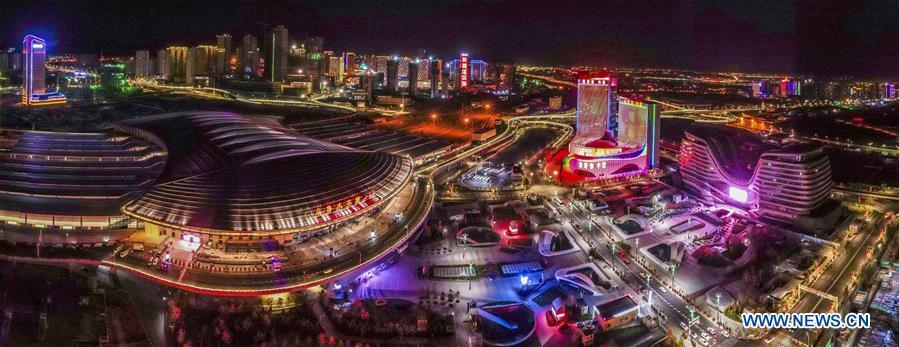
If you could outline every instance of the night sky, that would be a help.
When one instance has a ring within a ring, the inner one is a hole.
[[[423,49],[443,57],[464,50],[490,61],[544,64],[574,64],[633,67],[658,67],[757,72],[782,72],[833,76],[848,75],[899,78],[899,2],[892,0],[868,1],[766,1],[686,1],[457,1],[451,0],[381,1],[179,1],[7,0],[0,7],[0,45],[18,46],[23,35],[32,32],[46,36],[51,44],[51,52],[129,54],[140,48],[156,49],[173,44],[190,45],[215,42],[214,34],[227,32],[235,36],[235,45],[246,32],[261,36],[267,25],[285,24],[293,39],[313,35],[325,37],[325,49],[369,53],[411,54]]]

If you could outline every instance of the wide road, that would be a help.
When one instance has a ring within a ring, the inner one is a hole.
[[[861,271],[870,261],[866,255],[868,249],[875,246],[874,242],[877,238],[878,232],[883,225],[882,214],[874,214],[872,223],[866,223],[849,241],[846,247],[840,249],[831,265],[824,272],[810,287],[835,296],[844,304],[850,292],[846,292],[846,286],[851,282],[853,274]],[[830,312],[832,301],[814,294],[803,291],[801,300],[792,308],[791,312],[814,312],[823,313]],[[803,330],[797,329],[792,332],[786,331],[781,331],[771,344],[775,345],[792,346],[798,344],[807,346],[809,341],[814,342],[819,331]]]
[[[592,222],[589,218],[590,212],[577,207],[569,207],[573,204],[563,201],[562,205],[554,204],[572,228],[573,233],[580,234],[593,242],[594,247],[605,260],[611,263],[617,273],[631,284],[645,288],[646,280],[642,274],[650,272],[635,261],[623,262],[604,245],[614,241],[609,237],[610,233],[607,227]],[[691,318],[690,305],[682,298],[672,292],[654,277],[650,277],[649,286],[653,293],[653,306],[661,310],[668,319],[665,323],[673,328],[677,332],[682,334],[684,330],[681,325],[685,325],[701,336],[701,331],[706,331],[710,326],[718,332],[709,343],[715,346],[732,346],[743,343],[733,336],[726,338],[720,333],[722,328],[697,312],[692,315],[693,319],[691,325]],[[687,340],[692,339],[691,334],[687,334]],[[694,345],[699,346],[699,342],[694,339]],[[574,229],[573,225],[578,225],[580,230]]]

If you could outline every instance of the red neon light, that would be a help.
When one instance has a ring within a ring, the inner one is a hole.
[[[469,57],[467,53],[462,53],[460,57],[460,86],[464,88],[468,87],[469,83],[468,75],[469,73],[469,69],[468,65],[469,61]]]

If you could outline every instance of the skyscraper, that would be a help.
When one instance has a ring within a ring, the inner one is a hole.
[[[135,55],[135,76],[150,76],[152,68],[150,58],[150,52],[147,50],[138,50]]]
[[[171,82],[178,83],[183,83],[187,82],[187,59],[188,47],[168,47],[166,50],[166,67],[167,71],[166,79]]]
[[[487,64],[485,61],[477,59],[471,61],[469,65],[470,75],[470,81],[483,82],[485,79]]]
[[[419,66],[419,60],[409,61],[408,71],[407,73],[408,87],[408,91],[410,96],[415,96],[417,91],[417,87]]]
[[[568,154],[562,161],[562,180],[566,183],[578,183],[645,173],[657,164],[660,117],[658,105],[638,98],[614,96],[617,80],[607,74],[578,79],[576,132],[569,144]],[[616,136],[610,128],[612,118],[618,118],[622,121],[620,136]],[[616,117],[614,112],[621,112]]]
[[[395,93],[397,90],[399,66],[398,61],[395,57],[387,62],[386,75],[386,89],[388,93]]]
[[[287,71],[288,47],[288,31],[283,25],[279,25],[267,33],[264,41],[265,51],[265,80],[272,82],[284,82]]]
[[[47,92],[46,87],[46,44],[44,40],[33,35],[28,35],[24,38],[23,45],[24,60],[23,83],[23,89],[22,93],[23,103],[27,106],[58,104],[66,102],[65,96],[57,92]]]
[[[167,49],[161,49],[157,51],[156,68],[156,75],[161,76],[167,76],[168,72]]]
[[[10,71],[9,66],[9,56],[10,55],[5,52],[0,52],[0,74],[9,72]]]
[[[253,79],[257,77],[257,70],[259,59],[258,41],[256,37],[252,35],[244,35],[242,42],[241,53],[239,57],[239,74],[243,76],[246,79]]]
[[[356,53],[351,52],[345,52],[343,56],[343,70],[345,77],[351,77],[355,76]]]
[[[201,76],[208,77],[212,68],[215,64],[214,59],[217,48],[213,46],[205,45],[202,45],[190,48],[187,53],[185,69],[186,83],[193,85],[195,82],[195,78]]]
[[[616,79],[606,75],[606,76],[578,79],[576,133],[569,145],[569,150],[572,154],[584,156],[594,155],[590,150],[596,147],[588,145],[594,142],[612,136],[607,133],[609,126],[609,119],[612,114],[611,105],[616,99],[612,98],[610,89],[617,84]]]
[[[343,74],[343,67],[342,58],[338,56],[330,56],[328,64],[328,75],[335,78],[337,81],[342,80]]]
[[[229,62],[232,51],[232,39],[230,34],[223,34],[217,35],[216,53],[215,60],[215,75],[225,75],[229,73]]]
[[[515,70],[516,71],[515,65],[509,64],[505,64],[507,65],[503,65],[502,70],[499,77],[499,83],[504,87],[510,90],[514,88]]]
[[[321,89],[321,84],[322,76],[324,73],[326,60],[325,62],[323,51],[323,38],[318,36],[314,36],[306,39],[304,44],[306,51],[306,70],[312,84],[312,88],[313,92],[319,92]]]
[[[428,73],[429,71],[430,92],[429,96],[432,98],[436,98],[440,97],[440,86],[442,62],[438,59],[430,59],[429,64],[430,64]]]

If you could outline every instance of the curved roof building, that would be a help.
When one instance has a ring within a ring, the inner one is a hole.
[[[74,133],[6,130],[0,133],[0,220],[11,224],[53,228],[109,228],[123,220],[122,205],[138,197],[152,186],[165,164],[165,152],[159,147],[148,141],[118,133]]]
[[[839,215],[834,213],[838,204],[828,198],[832,183],[829,159],[819,144],[794,142],[780,143],[765,141],[747,131],[730,127],[702,124],[695,124],[686,130],[679,157],[679,163],[684,186],[706,200],[726,203],[739,206],[756,213],[761,217],[791,224],[802,223],[805,230],[818,231],[825,229]]]
[[[412,159],[386,153],[361,151],[311,138],[281,126],[274,118],[248,118],[228,113],[180,113],[143,118],[115,125],[118,130],[165,144],[169,154],[169,160],[158,182],[146,194],[124,206],[125,213],[146,222],[169,228],[199,233],[272,235],[311,231],[332,225],[365,213],[394,195],[411,179]]]
[[[350,148],[308,137],[283,126],[276,117],[247,117],[225,112],[183,112],[140,118],[115,124],[109,133],[81,134],[0,130],[0,223],[0,241],[58,246],[69,244],[97,246],[128,238],[127,244],[158,251],[156,258],[129,257],[126,251],[103,258],[104,262],[183,289],[228,295],[251,295],[288,290],[319,284],[404,249],[429,212],[434,191],[429,183],[411,184],[413,168],[412,157]],[[190,275],[168,270],[170,266],[191,270]]]

